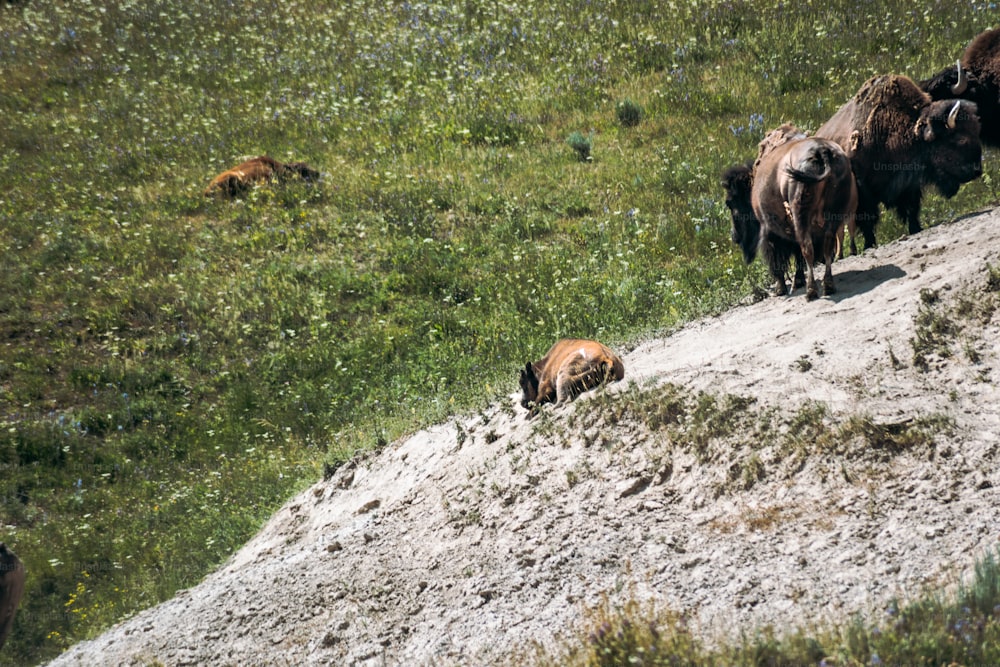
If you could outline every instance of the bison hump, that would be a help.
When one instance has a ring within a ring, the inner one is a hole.
[[[931,102],[930,96],[919,88],[917,84],[906,76],[898,75],[884,75],[871,78],[860,88],[855,98],[858,105],[873,111],[878,109],[886,114],[904,113],[909,117],[915,118],[921,109]]]
[[[971,41],[966,49],[962,59],[963,66],[972,72],[982,81],[986,81],[996,84],[1000,84],[1000,29],[992,29],[981,33]]]

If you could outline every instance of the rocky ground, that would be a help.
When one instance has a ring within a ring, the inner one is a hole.
[[[515,399],[429,429],[345,466],[293,499],[232,559],[198,585],[68,651],[52,665],[439,665],[500,665],[531,642],[554,642],[555,634],[575,627],[600,600],[632,595],[688,614],[699,631],[712,638],[769,623],[828,623],[856,613],[879,615],[892,598],[906,598],[959,580],[1000,539],[1000,402],[997,387],[1000,346],[1000,267],[1000,213],[986,211],[836,263],[838,294],[809,304],[800,289],[790,298],[765,298],[623,352],[627,380],[527,421]]]

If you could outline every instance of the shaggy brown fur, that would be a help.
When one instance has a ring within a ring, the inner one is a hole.
[[[894,208],[901,219],[906,222],[910,233],[917,233],[921,229],[919,217],[923,187],[934,184],[945,197],[954,197],[962,184],[979,177],[982,173],[980,131],[975,104],[962,100],[934,101],[912,81],[905,76],[888,75],[872,78],[815,133],[817,137],[830,139],[841,145],[850,157],[859,193],[857,224],[864,237],[866,247],[875,246],[875,229],[879,216],[878,203]]]
[[[761,226],[761,249],[775,282],[774,290],[777,295],[786,294],[785,267],[781,261],[776,261],[775,241],[782,240],[797,244],[806,270],[806,290],[808,299],[818,298],[813,268],[818,245],[825,263],[824,294],[829,295],[835,292],[831,266],[839,250],[837,236],[846,224],[853,228],[853,219],[857,202],[857,193],[850,162],[842,148],[832,141],[807,137],[793,126],[784,125],[771,133],[762,142],[754,171],[751,201],[754,213]]]
[[[242,195],[257,183],[276,180],[283,180],[287,178],[297,176],[307,181],[313,181],[319,179],[320,173],[301,162],[281,163],[268,156],[258,156],[220,174],[213,179],[204,191],[204,196],[221,196],[227,198],[232,198]]]
[[[973,74],[982,82],[1000,86],[1000,28],[984,31],[972,40],[966,49],[962,58],[962,65]]]
[[[17,609],[24,592],[25,578],[25,570],[23,565],[16,555],[8,549],[4,543],[0,543],[0,647],[3,646],[12,629]]]
[[[805,138],[809,136],[791,123],[785,123],[770,132],[758,143],[758,153],[755,161],[753,164],[753,170],[756,171],[763,157],[771,152],[776,148],[789,142]]]
[[[604,383],[621,380],[624,376],[624,366],[620,358],[610,349],[597,341],[578,339],[561,339],[555,343],[541,360],[534,362],[527,362],[519,377],[522,393],[521,405],[529,410],[529,417],[534,415],[540,405],[553,401],[558,405],[572,400],[581,393]]]

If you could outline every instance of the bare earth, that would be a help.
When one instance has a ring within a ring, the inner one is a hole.
[[[690,391],[755,398],[751,408],[793,413],[808,400],[825,404],[831,425],[859,414],[890,429],[938,414],[951,418],[952,426],[935,433],[933,443],[897,452],[814,453],[792,467],[769,443],[756,443],[764,475],[747,490],[724,485],[729,470],[751,454],[745,443],[715,443],[713,460],[699,460],[682,446],[671,447],[635,417],[582,426],[582,412],[598,404],[594,393],[528,422],[515,400],[423,431],[343,468],[293,499],[231,560],[196,586],[70,650],[52,665],[340,665],[497,665],[535,640],[546,643],[574,626],[604,597],[632,594],[687,614],[706,637],[787,622],[826,624],[856,613],[878,616],[893,597],[907,598],[967,576],[975,557],[997,548],[1000,537],[1000,370],[1000,314],[971,310],[997,299],[996,286],[988,286],[987,265],[1000,266],[1000,212],[969,215],[834,265],[839,293],[809,304],[800,288],[789,298],[770,298],[685,327],[666,339],[650,340],[623,354],[627,379],[607,390],[613,400],[670,382]],[[959,326],[949,334],[950,352],[930,355],[925,370],[914,362],[916,318],[933,293],[940,297],[934,307]],[[513,387],[520,360],[511,360]]]

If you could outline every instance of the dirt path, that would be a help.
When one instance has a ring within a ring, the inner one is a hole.
[[[668,382],[690,390],[752,398],[756,409],[793,415],[803,404],[823,404],[830,425],[858,414],[889,432],[917,422],[942,423],[929,445],[889,452],[836,451],[808,457],[792,467],[770,443],[714,442],[711,457],[697,456],[634,418],[587,423],[581,416],[596,400],[592,395],[528,423],[514,401],[428,429],[334,475],[292,499],[233,559],[197,586],[66,652],[54,665],[144,664],[155,659],[166,665],[494,665],[531,640],[548,641],[606,595],[629,592],[687,612],[706,633],[794,621],[827,622],[857,611],[878,614],[891,597],[917,594],[924,586],[952,582],[1000,538],[1000,403],[997,386],[1000,345],[1000,316],[987,307],[997,298],[988,286],[986,265],[1000,266],[1000,213],[990,211],[940,226],[835,265],[838,295],[808,304],[800,289],[792,298],[770,298],[691,325],[664,339],[646,341],[624,355],[627,380],[610,389],[611,400]],[[733,469],[756,456],[762,477],[746,490],[724,486]],[[919,358],[911,341],[933,329],[934,321],[951,323],[937,349]]]

